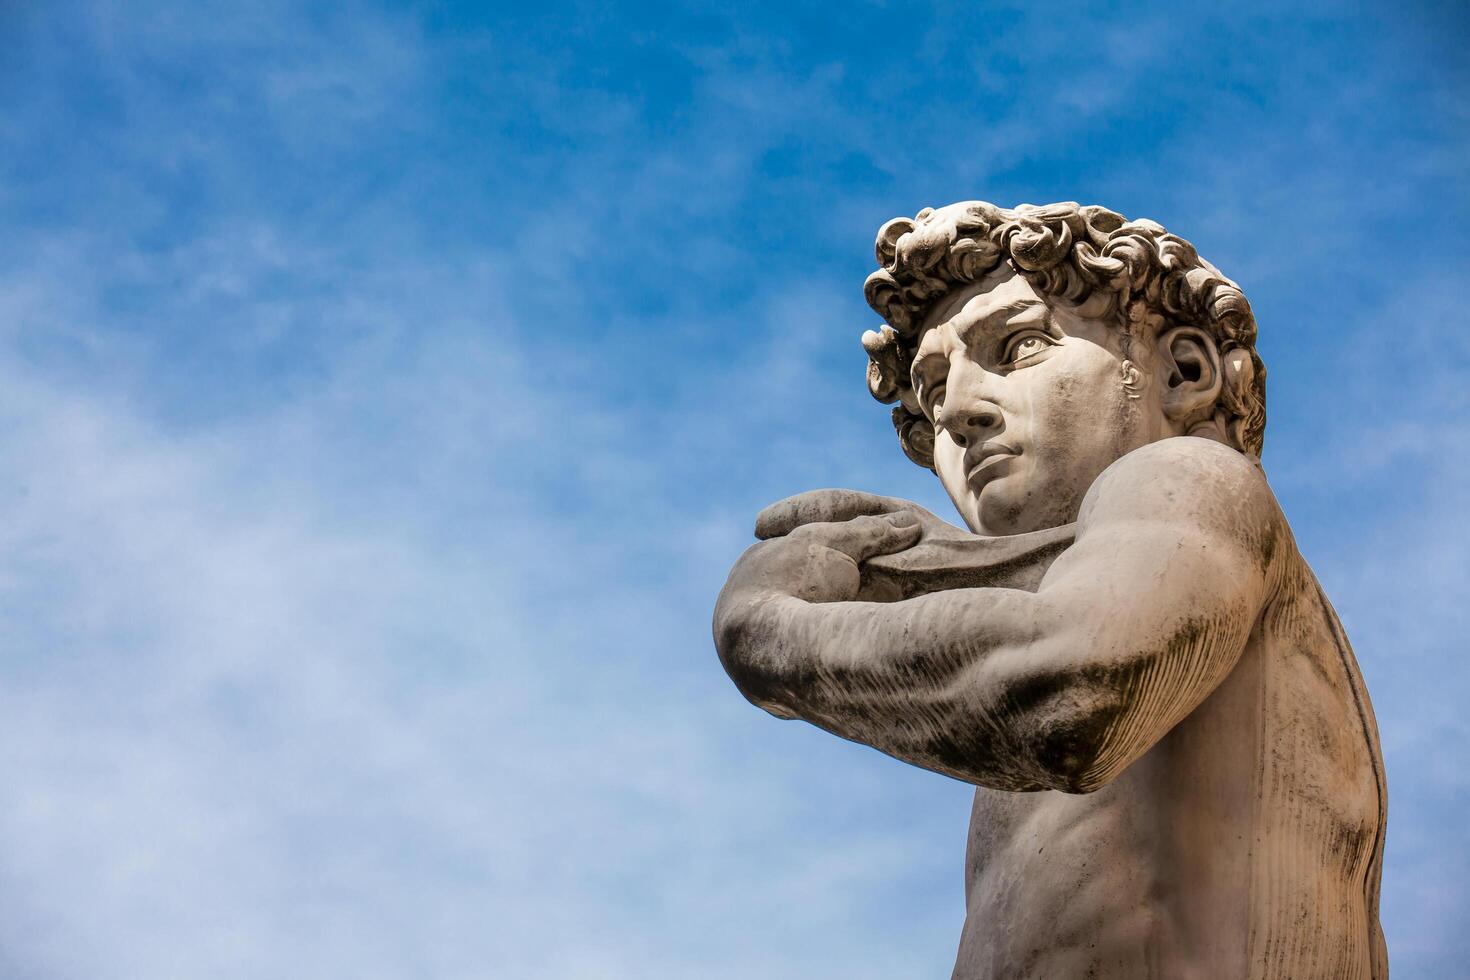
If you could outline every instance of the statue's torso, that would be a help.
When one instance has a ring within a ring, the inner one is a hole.
[[[1278,593],[1264,611],[1234,672],[1195,711],[1114,781],[1094,793],[976,791],[967,866],[967,919],[954,976],[967,980],[1096,978],[1102,980],[1251,978],[1255,980],[1383,980],[1386,974],[1377,907],[1383,828],[1382,764],[1372,715],[1353,655],[1330,607],[1304,563],[1295,555]]]

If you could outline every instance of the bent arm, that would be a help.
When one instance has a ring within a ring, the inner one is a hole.
[[[974,783],[1004,789],[1052,788],[1084,793],[1106,784],[1197,706],[1233,668],[1268,597],[1284,524],[1260,472],[1235,452],[1194,439],[1168,440],[1130,454],[1101,476],[1083,504],[1075,543],[1055,561],[1036,592],[997,588],[954,589],[896,602],[807,602],[789,595],[752,590],[723,597],[716,621],[717,642],[727,669],[749,699],[779,716],[797,717],[915,764]]]

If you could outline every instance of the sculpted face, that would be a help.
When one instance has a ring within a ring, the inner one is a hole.
[[[1086,490],[1106,467],[1129,451],[1169,434],[1156,387],[1136,369],[1125,374],[1121,330],[1047,303],[1026,280],[1005,263],[987,278],[942,300],[926,320],[912,368],[913,391],[935,429],[934,466],[954,505],[973,532],[990,535],[1016,534],[1075,521]]]

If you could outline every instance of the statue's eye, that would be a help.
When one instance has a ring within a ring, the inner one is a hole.
[[[1054,345],[1053,341],[1044,335],[1036,332],[1028,332],[1017,335],[1009,341],[1003,361],[1007,365],[1015,366]]]

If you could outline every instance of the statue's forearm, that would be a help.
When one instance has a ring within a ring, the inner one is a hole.
[[[716,636],[728,670],[749,699],[781,717],[796,717],[924,767],[989,787],[1088,791],[1106,784],[1173,727],[1222,681],[1238,658],[1278,574],[1278,513],[1269,499],[1254,499],[1243,489],[1230,513],[1202,512],[1191,486],[1173,487],[1183,476],[1162,466],[1135,481],[1155,495],[1173,489],[1164,501],[1148,503],[1137,493],[1119,493],[1084,513],[1073,543],[1052,560],[1039,582],[998,588],[988,547],[1016,548],[1023,542],[971,539],[941,543],[941,554],[925,557],[926,542],[861,559],[868,574],[819,548],[757,546],[734,574],[716,616]],[[1056,540],[1041,534],[1017,552],[1016,560],[1064,546],[1071,529],[1056,529]],[[867,587],[880,563],[900,584],[886,591]],[[825,595],[887,598],[892,601],[819,601]],[[1214,494],[1219,477],[1212,469],[1196,475]],[[786,591],[789,582],[809,591],[800,597]],[[958,567],[966,585],[953,585]]]
[[[741,628],[727,633],[722,651],[728,670],[749,699],[776,715],[803,720],[925,768],[991,788],[1089,791],[1105,784],[1152,744],[1222,678],[1242,648],[1253,618],[1249,606],[1205,610],[1144,628],[1121,610],[1083,602],[1063,589],[1060,596],[994,587],[940,592],[897,602],[810,603],[788,596],[770,595],[749,606]]]
[[[901,759],[964,780],[1000,788],[1023,789],[1062,785],[1047,755],[1054,739],[1042,719],[1058,686],[1024,664],[1042,662],[1038,655],[1049,639],[1039,631],[1039,601],[1033,593],[1007,589],[965,589],[938,593],[900,602],[809,603],[779,594],[752,600],[736,629],[727,629],[721,645],[727,668],[748,698],[777,716],[802,718],[840,736],[862,742]]]

